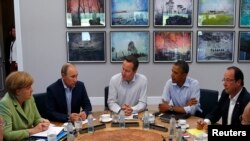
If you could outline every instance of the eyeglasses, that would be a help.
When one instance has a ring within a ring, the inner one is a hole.
[[[222,81],[223,82],[232,82],[236,80],[234,79],[227,79],[223,78]]]

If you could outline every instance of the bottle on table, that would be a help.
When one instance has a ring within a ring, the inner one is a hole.
[[[149,114],[148,109],[145,109],[143,119],[143,126],[144,130],[149,130],[150,123],[149,120]]]
[[[125,114],[123,110],[120,110],[119,115],[119,127],[124,128],[125,128]]]
[[[68,121],[67,128],[67,141],[74,141],[75,140],[74,129],[73,125],[71,121]]]
[[[94,128],[93,117],[92,113],[90,112],[87,119],[88,123],[88,133],[93,133],[94,132]]]
[[[176,131],[176,120],[174,115],[172,115],[170,119],[169,125],[170,123],[169,132],[169,140],[174,140]]]

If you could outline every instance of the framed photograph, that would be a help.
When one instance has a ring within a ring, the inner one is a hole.
[[[149,32],[147,31],[112,31],[110,32],[111,46],[111,50],[110,48],[111,54],[111,62],[122,62],[125,56],[131,55],[135,55],[138,58],[139,62],[149,62],[150,37]]]
[[[111,27],[128,26],[149,26],[149,0],[110,0],[111,2],[111,10]]]
[[[235,23],[235,1],[237,0],[198,0],[198,22],[198,26],[205,26],[210,27],[208,26],[227,27],[234,27]]]
[[[240,21],[239,26],[242,27],[250,27],[250,19],[249,21],[250,17],[250,1],[248,0],[240,0],[240,6],[239,11],[240,9],[240,15],[239,17]]]
[[[105,49],[106,51],[105,44],[105,36],[106,36],[104,31],[97,32],[95,31],[69,31],[71,32],[67,32],[67,49],[68,55],[67,53],[68,61],[69,62],[106,62]]]
[[[105,19],[105,10],[106,12],[105,6],[106,0],[66,0],[66,26],[69,27],[94,27],[92,26],[99,27],[105,27],[106,22]]]
[[[239,31],[239,41],[238,56],[238,62],[250,62],[250,31]]]
[[[175,62],[178,60],[184,60],[187,62],[192,62],[192,32],[190,31],[155,31],[154,34],[154,47],[153,45],[154,51],[154,62]]]
[[[191,27],[193,23],[193,0],[154,0],[154,26],[157,27],[175,26],[186,27]]]
[[[197,31],[197,62],[233,62],[234,46],[234,38],[235,34],[234,31]]]

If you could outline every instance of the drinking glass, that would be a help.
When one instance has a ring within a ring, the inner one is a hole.
[[[112,121],[113,123],[117,123],[119,119],[119,117],[117,113],[113,112],[112,115]]]
[[[75,128],[78,133],[82,128],[82,119],[80,118],[75,121],[74,122]]]
[[[48,141],[57,141],[57,135],[55,130],[53,130],[50,126],[47,131],[47,137]]]

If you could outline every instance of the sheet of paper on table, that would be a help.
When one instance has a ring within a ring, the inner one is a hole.
[[[205,133],[203,130],[195,129],[197,128],[194,128],[190,129],[185,130],[190,134],[197,137],[198,136]]]
[[[125,116],[126,121],[127,120],[134,119],[134,116],[138,116],[138,113],[134,113],[129,116]]]
[[[60,127],[54,126],[52,123],[49,128],[52,130],[54,130],[57,135],[62,131],[64,127]],[[47,134],[48,130],[41,132],[31,135],[31,137],[47,137],[48,132]]]

